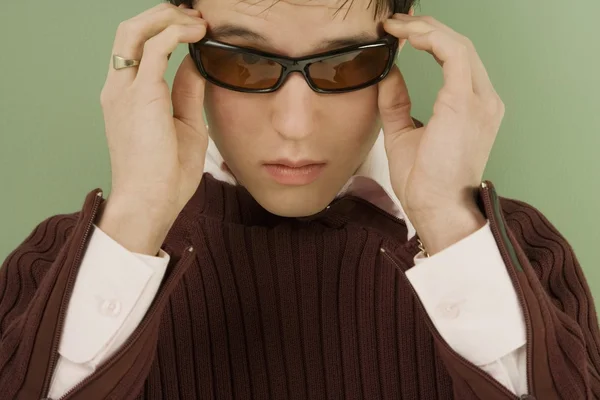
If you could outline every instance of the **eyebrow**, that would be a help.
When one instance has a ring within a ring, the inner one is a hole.
[[[235,37],[246,39],[252,41],[259,42],[272,48],[272,44],[269,39],[259,33],[244,27],[231,24],[224,24],[210,29],[210,36],[216,40],[222,40]],[[376,35],[366,32],[363,32],[349,36],[340,38],[323,40],[315,50],[316,51],[339,48],[372,42],[378,39]]]

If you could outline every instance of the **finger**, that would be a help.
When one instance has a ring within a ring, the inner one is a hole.
[[[485,96],[496,93],[486,68],[483,63],[483,62],[474,47],[471,53],[471,68],[473,76],[473,83],[474,93]]]
[[[389,161],[394,163],[394,179],[401,188],[405,188],[409,177],[417,159],[419,146],[422,139],[423,133],[423,129],[415,129],[395,138],[393,145],[388,141],[385,142],[386,154]]]
[[[405,81],[398,67],[394,65],[388,76],[380,83],[379,90],[378,104],[383,125],[385,147],[388,160],[394,163],[394,180],[400,187],[404,188],[418,152],[418,147],[422,134],[423,129],[417,129],[411,116],[411,102]]]
[[[445,32],[459,42],[464,44],[467,47],[469,59],[471,66],[473,91],[478,94],[485,95],[496,93],[487,71],[475,47],[470,39],[460,34],[441,22],[430,16],[409,16],[402,14],[396,14],[391,18],[402,21],[418,21],[423,26],[422,31],[431,31],[424,26],[429,25]],[[436,58],[437,62],[441,64],[440,60]]]
[[[173,116],[193,128],[194,130],[199,132],[205,130],[205,123],[203,115],[204,98],[205,80],[200,74],[189,54],[187,55],[180,66],[175,76],[171,97],[173,105]]]
[[[204,168],[204,161],[199,158],[197,149],[207,144],[208,138],[208,134],[205,123],[203,114],[205,81],[198,71],[191,57],[188,54],[184,59],[177,72],[173,84],[172,95],[173,112],[177,133],[179,147],[180,161],[189,168]]]
[[[383,125],[384,134],[387,136],[386,141],[391,140],[396,136],[415,128],[411,115],[411,102],[408,90],[404,79],[398,67],[395,64],[386,78],[379,84],[378,105],[381,121]]]
[[[180,43],[194,43],[200,41],[206,33],[206,24],[197,24],[195,25],[172,25],[168,27],[162,32],[148,40],[144,46],[143,56],[138,71],[136,81],[147,82],[155,82],[162,81],[168,66],[168,55],[173,52]]]
[[[422,21],[415,21],[407,22],[394,19],[388,19],[383,27],[391,34],[399,38],[406,38],[409,43],[416,49],[431,52],[440,60],[443,70],[445,86],[449,92],[454,96],[465,97],[473,93],[473,88],[471,70],[466,46],[455,40],[448,34],[427,24],[423,24]]]
[[[145,42],[173,24],[191,25],[201,23],[200,12],[196,10],[178,8],[169,4],[162,4],[147,11],[138,16],[124,22],[119,25],[113,46],[112,53],[127,59],[133,59],[137,60],[141,59]],[[112,54],[111,57],[107,82],[119,86],[132,83],[137,73],[137,68],[128,68],[116,71],[112,66]]]
[[[486,68],[474,45],[470,39],[460,34],[441,22],[430,16],[423,16],[422,19],[426,22],[438,28],[447,32],[457,40],[465,44],[469,50],[469,58],[471,63],[471,67],[474,92],[481,95],[488,95],[496,93]],[[401,15],[399,19],[403,18]]]

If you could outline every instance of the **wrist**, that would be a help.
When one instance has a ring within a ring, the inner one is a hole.
[[[109,197],[101,209],[97,226],[105,233],[129,251],[153,256],[157,255],[176,217],[170,215],[159,208],[155,208],[123,199]]]
[[[485,226],[487,220],[475,204],[443,208],[427,213],[415,218],[413,222],[416,231],[427,253],[431,256],[438,253],[463,239]]]

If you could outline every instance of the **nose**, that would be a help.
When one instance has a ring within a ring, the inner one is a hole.
[[[290,140],[301,140],[309,136],[314,132],[315,124],[315,117],[317,105],[315,93],[310,88],[304,78],[300,73],[295,72],[289,75],[281,88],[274,93],[272,119],[272,124],[275,130],[284,138]]]

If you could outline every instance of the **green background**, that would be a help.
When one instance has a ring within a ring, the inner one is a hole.
[[[600,2],[593,0],[578,1],[576,8],[563,0],[495,1],[467,0],[422,0],[417,13],[432,15],[474,41],[496,88],[506,105],[506,115],[485,175],[495,183],[501,195],[527,201],[541,210],[571,242],[577,253],[596,297],[600,297],[600,273],[597,267],[600,217],[597,207],[600,190],[598,151],[600,147],[600,74],[600,26],[597,21],[600,10]],[[51,215],[79,210],[86,193],[96,187],[110,189],[110,166],[105,142],[99,96],[106,74],[114,32],[119,22],[157,4],[156,0],[105,0],[89,2],[62,1],[5,1],[0,10],[0,259],[4,259],[40,221]],[[414,115],[425,121],[430,117],[433,102],[441,85],[441,69],[430,56],[407,47],[399,58],[414,102]],[[172,79],[177,63],[184,55],[185,49],[182,45],[172,60],[168,80]]]

